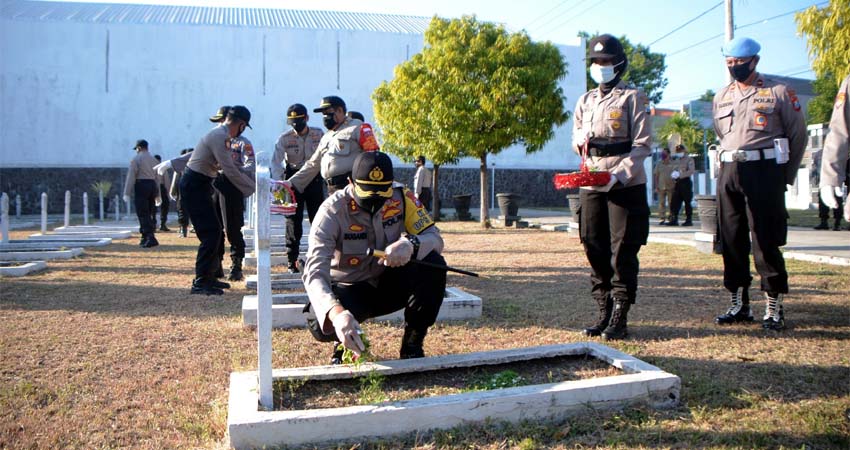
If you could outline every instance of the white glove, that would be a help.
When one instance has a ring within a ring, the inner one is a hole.
[[[390,267],[398,267],[403,266],[409,262],[413,254],[414,248],[413,244],[406,237],[402,237],[395,242],[388,246],[385,250],[385,255],[382,261],[383,265]]]
[[[838,206],[838,202],[837,198],[836,193],[842,193],[842,188],[837,186],[821,185],[820,188],[820,196],[822,201],[824,205],[831,209],[836,209]]]
[[[172,164],[171,160],[167,160],[165,161],[160,163],[154,166],[154,170],[161,176],[163,176],[167,173],[168,169],[172,169]]]
[[[333,325],[338,339],[344,346],[352,351],[358,357],[366,349],[359,335],[361,331],[359,324],[351,312],[345,309],[344,311],[336,315],[332,320]]]
[[[675,180],[679,178],[680,176],[680,172],[676,170],[675,169],[672,173],[671,171],[671,178]]]
[[[177,198],[169,192],[168,196],[171,201],[177,202]]]
[[[162,201],[161,197],[156,197],[155,201],[155,205],[156,207],[160,207],[162,205]]]
[[[130,201],[130,197],[129,195],[125,195],[123,196],[123,200],[125,203],[129,203]]]

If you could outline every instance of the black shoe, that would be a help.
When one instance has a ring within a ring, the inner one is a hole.
[[[164,224],[162,224],[159,229],[161,231],[166,232],[170,232],[171,230]]]
[[[151,248],[159,245],[158,241],[153,237],[150,237],[145,243],[142,247],[147,248]]]
[[[212,286],[195,286],[193,285],[191,289],[191,294],[214,295],[223,295],[224,291],[222,289],[216,288]]]
[[[290,262],[288,265],[288,272],[294,274],[300,273],[301,271],[298,266],[299,265],[295,262]]]
[[[179,237],[184,238],[186,238],[188,233],[187,227],[185,226],[181,226],[180,229],[179,233]]]
[[[228,289],[232,286],[229,283],[216,280],[213,280],[210,285],[215,288],[220,289]]]
[[[829,228],[828,221],[824,219],[821,219],[821,223],[813,228],[813,229],[818,230],[828,230]]]
[[[663,226],[667,224],[667,223],[666,219],[663,219],[658,222],[659,227],[660,226]]]
[[[832,228],[833,231],[840,231],[841,229],[840,223],[840,219],[836,219]]]
[[[693,226],[691,219],[688,219],[682,223],[681,226],[685,227],[686,226]]]
[[[627,321],[627,314],[631,306],[631,302],[628,300],[616,299],[614,301],[613,309],[609,326],[601,334],[603,340],[621,340],[628,336]]]
[[[679,224],[677,219],[672,219],[674,220],[668,220],[666,224],[664,225],[669,226],[679,226]]]
[[[427,333],[427,330],[416,330],[406,326],[405,329],[400,350],[400,359],[404,359],[421,358],[425,356],[423,348],[424,339]]]
[[[785,328],[784,315],[784,309],[782,305],[783,294],[773,294],[765,293],[767,302],[762,325],[765,330],[779,331]]]
[[[244,275],[241,268],[232,267],[228,277],[229,282],[230,281],[240,281],[244,279]]]
[[[592,337],[600,336],[603,330],[607,328],[610,320],[613,308],[613,301],[608,294],[604,299],[598,298],[594,298],[599,308],[599,315],[595,324],[583,330],[583,335]]]
[[[343,363],[344,347],[338,342],[334,342],[332,357],[330,361],[330,365],[338,365]]]
[[[748,287],[739,287],[735,292],[731,293],[731,305],[724,314],[720,315],[715,318],[715,323],[719,325],[726,325],[747,322],[751,322],[754,320],[750,310],[749,301]]]
[[[222,268],[220,264],[219,266],[214,274],[215,278],[223,278],[224,276],[223,268]]]
[[[138,247],[145,247],[145,245],[147,242],[148,238],[143,236],[140,240],[138,245],[140,246]]]

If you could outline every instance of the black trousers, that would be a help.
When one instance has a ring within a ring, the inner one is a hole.
[[[837,202],[837,208],[832,210],[833,218],[840,223],[842,215],[843,207],[843,198],[836,196]],[[818,207],[819,213],[819,218],[823,220],[828,220],[830,216],[830,208],[824,204],[819,196],[819,203]]]
[[[219,265],[219,247],[221,240],[222,228],[213,199],[213,178],[209,177],[186,168],[180,182],[182,208],[188,213],[200,243],[197,254],[195,266],[196,284],[209,283],[215,280],[215,273]]]
[[[179,191],[181,191],[178,184],[178,192],[177,197],[176,204],[177,218],[178,224],[182,227],[188,227],[189,223],[189,219],[188,215],[185,211],[182,206],[182,195]]]
[[[285,216],[286,226],[286,244],[288,260],[289,264],[293,264],[297,261],[299,254],[299,248],[303,233],[303,221],[305,206],[311,224],[320,206],[325,199],[324,188],[324,181],[319,175],[309,183],[303,192],[296,191],[296,195],[297,205],[295,213],[291,216]],[[285,173],[286,179],[293,175],[297,170],[287,167]]]
[[[785,184],[784,167],[775,163],[775,159],[744,162],[723,162],[720,171],[717,192],[720,239],[724,264],[724,286],[732,293],[740,287],[749,287],[752,279],[749,264],[751,245],[757,271],[761,277],[761,290],[773,293],[788,293],[788,283],[784,259],[779,247],[785,245],[787,234],[787,212],[785,206]]]
[[[160,208],[160,222],[161,226],[166,226],[168,214],[170,210],[170,204],[169,191],[164,184],[159,184],[160,192],[161,203]]]
[[[245,243],[243,234],[245,203],[243,194],[221,173],[213,183],[215,190],[215,205],[220,218],[224,232],[221,234],[218,255],[219,261],[223,260],[225,249],[224,239],[226,234],[227,239],[230,244],[230,252],[231,260],[244,259],[245,253]]]
[[[152,212],[155,213],[156,184],[154,180],[137,180],[134,185],[134,202],[140,226],[140,233],[143,239],[154,238],[155,221],[151,220],[152,216]]]
[[[690,177],[682,179],[678,179],[675,184],[671,200],[670,216],[674,219],[677,219],[683,203],[685,208],[686,220],[692,220],[692,207],[691,203],[693,199],[693,184],[692,179]]]
[[[615,300],[635,302],[638,283],[639,261],[637,255],[641,246],[646,244],[649,232],[649,211],[645,184],[603,192],[581,189],[580,194],[579,223],[580,235],[591,269],[591,295],[598,300],[604,299],[610,294]]]
[[[420,331],[426,330],[435,323],[445,294],[446,280],[446,271],[411,263],[404,266],[395,268],[388,268],[378,277],[376,286],[367,281],[350,284],[342,284],[334,283],[332,289],[342,306],[351,312],[358,322],[404,309],[405,326]],[[337,336],[321,334],[309,304],[305,307],[311,332],[318,341],[335,341]],[[445,265],[445,259],[435,251],[425,256],[424,261]]]
[[[425,208],[430,214],[432,207],[432,192],[430,188],[422,188],[420,194],[418,198]]]

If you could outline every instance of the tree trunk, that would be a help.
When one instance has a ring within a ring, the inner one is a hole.
[[[438,183],[439,175],[438,177],[440,165],[434,164],[433,176],[432,183],[432,205],[433,217],[434,221],[440,220],[440,206],[439,187]]]
[[[480,170],[480,215],[481,225],[486,228],[489,228],[489,220],[488,187],[487,152],[481,157]]]

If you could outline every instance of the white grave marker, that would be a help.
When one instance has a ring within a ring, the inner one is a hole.
[[[271,339],[272,319],[271,267],[270,244],[270,202],[271,198],[268,163],[268,153],[259,151],[256,156],[256,189],[254,205],[256,216],[256,221],[254,245],[257,258],[257,264],[258,282],[257,286],[258,306],[257,328],[258,344],[258,367],[259,401],[261,407],[269,410],[273,410],[272,375],[272,344]]]
[[[64,216],[64,226],[69,228],[70,224],[70,214],[71,196],[71,192],[67,189],[65,193]]]
[[[9,239],[9,198],[6,193],[2,193],[2,196],[0,196],[0,242],[4,243],[8,243]]]
[[[83,192],[83,221],[84,225],[88,225],[89,223],[89,215],[88,200],[88,196],[87,192]]]
[[[43,192],[41,195],[41,234],[46,234],[47,230],[47,194]]]

